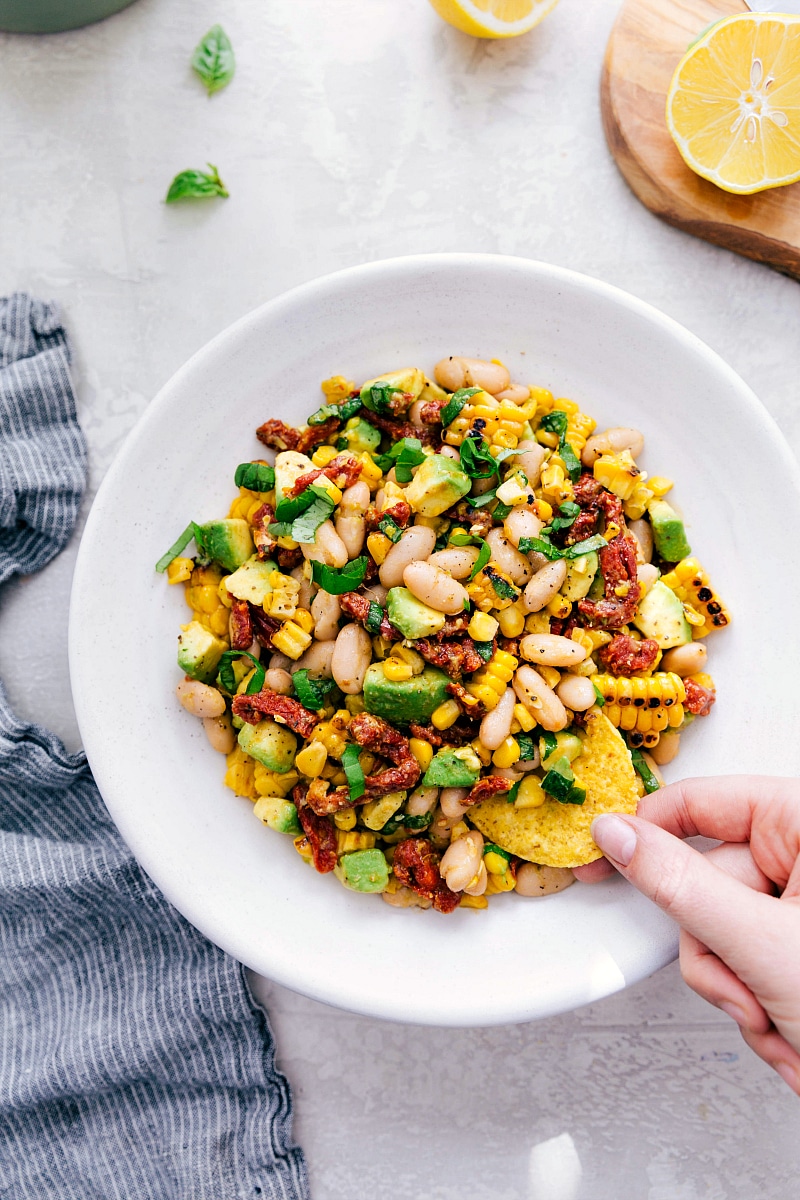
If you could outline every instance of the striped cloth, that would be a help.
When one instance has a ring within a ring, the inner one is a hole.
[[[242,967],[204,939],[173,909],[137,865],[108,816],[82,754],[69,755],[54,734],[15,718],[0,684],[0,1198],[10,1200],[228,1200],[298,1200],[309,1197],[303,1155],[290,1141],[291,1103],[287,1081],[275,1068],[273,1039],[265,1015],[250,996]],[[16,294],[0,304],[0,579],[41,567],[65,545],[78,513],[85,478],[86,448],[75,415],[66,338],[54,308]]]

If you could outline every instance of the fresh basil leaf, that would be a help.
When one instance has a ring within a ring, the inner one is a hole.
[[[569,442],[563,440],[560,444],[560,454],[572,482],[577,482],[581,475],[582,471],[582,465],[575,453]]]
[[[364,623],[365,629],[371,634],[375,635],[379,633],[384,619],[385,613],[384,609],[376,602],[370,601],[370,605],[368,613]]]
[[[496,474],[499,478],[499,456],[496,460],[490,453],[488,444],[479,434],[475,435],[469,433],[463,440],[460,450],[460,464],[463,471],[472,479],[487,479]]]
[[[498,596],[503,599],[507,599],[513,602],[517,600],[520,594],[518,589],[499,574],[492,569],[485,572]]]
[[[291,537],[292,526],[292,522],[271,523],[267,528],[267,532],[269,536],[275,539],[282,537]]]
[[[603,695],[597,686],[593,681],[593,688],[595,693],[597,706],[602,708],[606,705],[606,701]]]
[[[413,477],[412,468],[420,465],[425,459],[426,455],[422,452],[420,439],[407,437],[392,447],[390,454],[394,455],[395,451],[400,447],[396,460],[395,470],[397,481],[401,483],[410,483]]]
[[[650,794],[660,789],[659,782],[655,775],[645,761],[642,752],[638,749],[630,750],[633,767],[642,779],[646,793]]]
[[[379,415],[388,415],[390,411],[390,399],[392,394],[398,393],[402,390],[383,381],[379,380],[367,387],[362,388],[360,395],[361,402],[367,409]]]
[[[518,780],[506,794],[507,803],[513,803],[516,801],[522,780]]]
[[[519,552],[526,553],[534,552],[542,554],[551,561],[565,557],[565,551],[558,547],[552,545],[549,540],[542,537],[522,537],[519,542]]]
[[[263,689],[265,678],[265,669],[258,659],[248,651],[233,650],[224,652],[220,659],[218,674],[224,688],[232,694],[236,692],[236,679],[233,669],[233,660],[244,657],[250,659],[254,665],[254,673],[246,689],[246,694],[256,694]]]
[[[235,59],[231,42],[221,26],[217,24],[208,31],[195,48],[191,61],[191,66],[205,85],[210,95],[226,86],[235,74]]]
[[[234,481],[236,487],[242,487],[255,492],[268,492],[274,487],[275,479],[275,471],[271,465],[254,462],[241,463],[236,469]]]
[[[497,521],[504,521],[507,516],[511,513],[513,506],[499,502],[492,513],[493,519]]]
[[[469,398],[477,393],[482,389],[476,388],[461,388],[453,393],[447,403],[442,409],[440,413],[440,419],[443,427],[449,426],[458,416]]]
[[[339,595],[353,591],[359,587],[363,581],[367,572],[368,561],[366,556],[362,556],[351,561],[341,568],[333,568],[316,561],[312,562],[312,573],[313,581],[319,585],[324,591],[332,595]]]
[[[405,815],[402,819],[402,823],[404,827],[414,831],[424,830],[432,823],[433,817],[433,813],[430,812],[417,815]]]
[[[350,799],[353,803],[365,794],[365,778],[363,770],[359,762],[360,747],[353,743],[347,746],[341,757],[342,767],[346,776],[349,788]]]
[[[563,556],[568,559],[574,559],[581,556],[601,549],[608,544],[605,538],[600,535],[594,535],[567,548]]]
[[[581,511],[579,505],[572,501],[566,501],[559,506],[559,515],[553,518],[547,529],[556,532],[570,528]]]
[[[332,516],[335,506],[333,501],[327,494],[324,498],[319,495],[307,510],[293,521],[291,536],[297,543],[310,544],[315,542],[317,528]]]
[[[542,756],[543,761],[550,757],[557,747],[557,739],[555,734],[551,731],[543,730],[541,735],[541,739],[544,749]]]
[[[183,199],[215,197],[228,197],[229,193],[219,175],[217,167],[212,164],[208,163],[211,174],[196,170],[188,169],[176,175],[170,185],[165,199],[165,203],[172,203]]]
[[[566,435],[568,424],[568,417],[565,411],[554,409],[543,417],[540,422],[538,428],[551,433],[555,433],[561,442]]]
[[[396,521],[389,515],[385,515],[378,521],[378,529],[395,544],[401,539],[403,531]]]
[[[292,677],[295,694],[299,702],[306,708],[315,712],[323,708],[326,695],[336,686],[333,679],[311,677],[308,669],[302,669],[295,672]]]
[[[530,733],[519,733],[514,736],[520,749],[520,761],[530,761],[536,758],[536,746],[534,738]]]
[[[491,548],[485,540],[479,540],[480,547],[478,556],[473,566],[469,576],[469,581],[472,581],[483,568],[487,565],[491,558]],[[496,591],[497,589],[494,579],[492,579],[493,584]]]
[[[494,649],[494,645],[493,641],[475,641],[473,644],[478,654],[484,662],[490,662]]]
[[[285,497],[278,501],[276,508],[276,517],[279,522],[292,521],[307,511],[316,500],[325,500],[333,504],[327,489],[315,483],[311,483],[308,487],[303,490],[299,495],[291,498]]]
[[[199,552],[203,552],[200,529],[196,523],[191,522],[164,555],[159,559],[155,566],[156,572],[163,573],[174,559],[179,556],[194,536]]]
[[[344,422],[356,415],[362,407],[361,396],[346,398],[341,404],[327,404],[323,405],[308,417],[306,423],[310,426],[320,425],[332,418],[336,418]],[[337,449],[345,449],[348,441],[342,437],[343,446],[337,443]]]

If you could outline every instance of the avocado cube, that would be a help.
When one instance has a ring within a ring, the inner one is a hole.
[[[262,764],[269,770],[279,774],[287,773],[293,766],[297,745],[297,737],[288,729],[269,719],[255,725],[245,724],[238,732],[238,743],[245,752]]]
[[[445,673],[433,667],[426,667],[421,674],[404,681],[394,681],[386,678],[381,663],[373,663],[366,672],[363,688],[363,696],[366,711],[397,724],[407,724],[411,722],[426,723],[439,705],[449,698],[447,687],[450,681]]]
[[[296,836],[302,833],[302,828],[299,821],[295,804],[285,798],[273,796],[262,796],[255,802],[254,813],[257,818],[274,830],[278,832]]]
[[[462,752],[458,752],[448,747],[443,747],[433,758],[425,774],[422,782],[423,786],[448,787],[472,787],[478,780],[480,773],[480,763],[473,751],[470,758]]]
[[[276,457],[274,466],[275,470],[276,507],[291,489],[298,478],[314,469],[314,465],[309,457],[297,451],[281,451]]]
[[[592,552],[567,561],[567,574],[559,593],[567,600],[574,602],[583,598],[588,594],[599,568],[599,559],[596,552]]]
[[[374,426],[359,417],[354,417],[347,422],[339,440],[345,443],[341,448],[346,449],[352,453],[358,455],[364,452],[371,453],[378,450],[381,439],[381,432]]]
[[[632,622],[646,637],[655,640],[662,650],[686,644],[692,641],[692,630],[685,616],[682,602],[672,590],[659,579],[646,594],[639,604]]]
[[[178,639],[178,650],[177,661],[180,669],[191,678],[204,683],[212,683],[215,679],[219,662],[227,645],[197,621],[194,621],[183,627]]]
[[[218,562],[228,571],[234,572],[254,554],[255,548],[247,522],[240,518],[228,518],[220,520],[212,521],[200,526],[202,549],[207,557]]]
[[[229,594],[238,599],[247,601],[260,607],[273,589],[270,579],[271,574],[278,570],[276,563],[270,560],[262,562],[255,555],[225,579],[225,586]]]
[[[418,368],[403,368],[388,373],[367,381],[362,385],[362,394],[370,389],[373,384],[382,383],[398,389],[403,392],[410,394],[416,399],[422,391],[425,385],[425,374]]]
[[[405,496],[414,511],[424,516],[433,517],[440,515],[464,496],[469,493],[472,482],[469,477],[453,459],[439,454],[434,454],[426,457],[405,492]]]
[[[650,502],[648,509],[656,552],[666,562],[675,563],[691,554],[691,548],[687,540],[683,522],[669,503],[662,499],[655,499]]]
[[[394,587],[387,593],[387,614],[390,622],[408,639],[413,639],[430,637],[443,628],[446,619],[444,614],[432,608],[416,598],[410,590],[404,587]]]
[[[384,891],[388,883],[388,865],[383,852],[377,849],[367,849],[346,854],[341,857],[335,869],[335,874],[344,885],[352,890],[364,893],[378,893]]]

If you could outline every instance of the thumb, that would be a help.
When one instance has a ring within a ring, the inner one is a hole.
[[[753,890],[721,869],[699,852],[663,829],[640,818],[606,813],[596,818],[592,826],[592,836],[598,846],[623,876],[673,918],[676,922],[720,957],[740,976],[746,978],[760,972],[762,954],[765,949],[765,927],[778,915],[770,909],[778,903],[773,899]]]

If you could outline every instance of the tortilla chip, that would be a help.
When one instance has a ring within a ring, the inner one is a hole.
[[[635,813],[639,798],[637,779],[628,748],[617,730],[600,710],[592,710],[588,715],[583,752],[573,765],[576,782],[586,789],[586,801],[581,805],[563,804],[549,798],[538,808],[518,809],[502,795],[491,798],[469,809],[468,818],[488,839],[507,851],[529,861],[555,867],[574,867],[602,858],[602,853],[591,838],[590,830],[593,817],[606,812]]]

